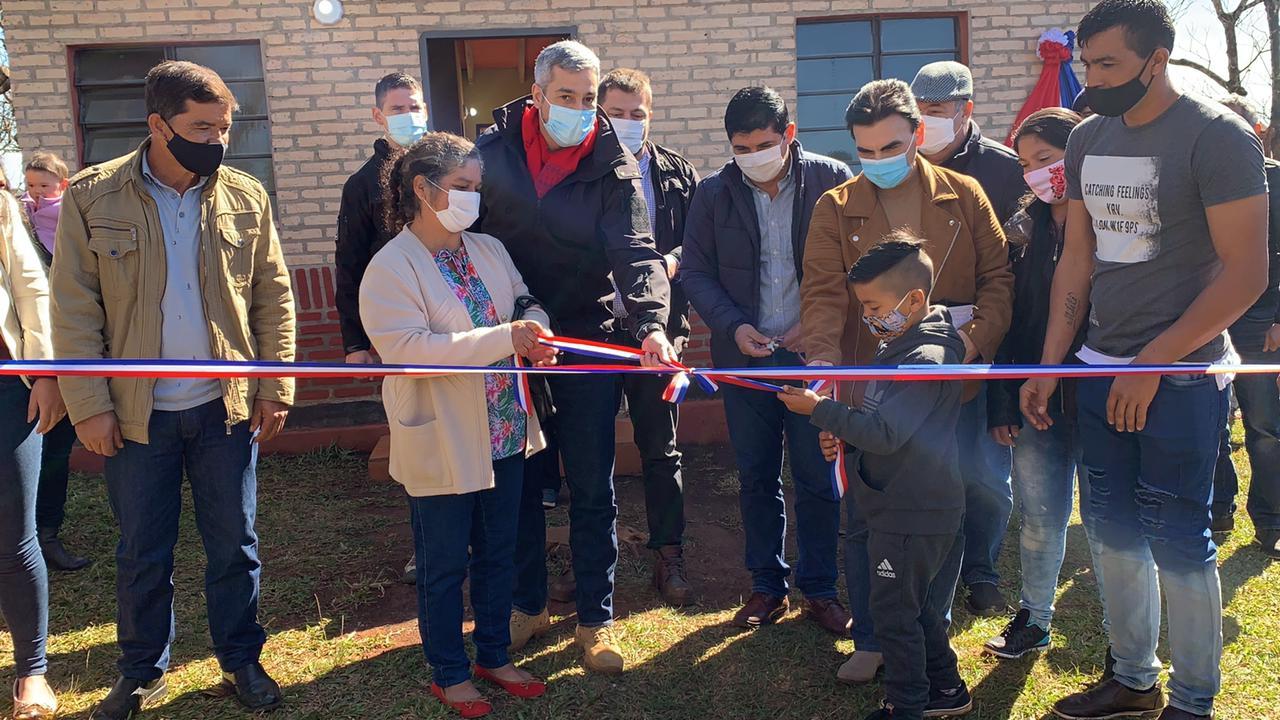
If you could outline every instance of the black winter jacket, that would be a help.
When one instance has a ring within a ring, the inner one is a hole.
[[[1001,224],[1006,223],[1019,209],[1028,190],[1017,155],[1007,146],[983,137],[976,122],[970,121],[967,140],[953,156],[945,161],[936,163],[946,168],[972,177],[979,182],[995,210]]]
[[[1036,199],[1024,211],[1020,211],[1004,226],[1010,243],[1011,264],[1014,275],[1014,297],[1011,326],[996,354],[995,364],[1040,365],[1049,319],[1052,283],[1064,241],[1051,217],[1049,206]],[[1023,380],[998,380],[987,382],[989,428],[1023,425],[1018,396]],[[1063,379],[1048,406],[1070,417],[1074,415],[1074,380]],[[1083,344],[1088,324],[1082,324],[1065,359],[1066,364],[1076,363],[1075,354]]]
[[[699,182],[699,176],[691,164],[677,152],[650,142],[648,161],[653,164],[649,178],[653,183],[656,222],[652,230],[658,252],[663,255],[670,255],[682,264],[685,227],[694,193]],[[680,348],[690,335],[689,304],[678,273],[671,286],[667,332],[668,338]]]
[[[374,144],[374,153],[358,171],[349,177],[343,187],[337,224],[335,288],[337,309],[345,354],[370,349],[371,343],[364,330],[359,313],[359,290],[361,281],[372,256],[398,233],[387,227],[384,219],[381,180],[383,167],[390,157],[392,150],[386,139],[380,138]]]
[[[636,159],[622,146],[603,112],[598,113],[597,135],[592,153],[583,159],[575,171],[541,198],[537,197],[523,144],[522,115],[531,98],[524,97],[494,111],[494,124],[476,141],[484,164],[481,215],[474,229],[498,238],[505,246],[531,292],[550,313],[559,333],[583,339],[606,340],[616,327],[610,302],[614,294],[609,276],[611,271],[622,291],[629,333],[636,338],[667,326],[670,290],[664,263],[651,235]]]

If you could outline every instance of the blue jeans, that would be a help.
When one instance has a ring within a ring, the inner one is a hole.
[[[1280,391],[1277,387],[1275,374],[1241,374],[1236,377],[1233,386],[1243,419],[1246,449],[1252,473],[1247,509],[1256,531],[1280,531]],[[1251,311],[1229,329],[1232,340],[1244,363],[1280,363],[1280,353],[1262,351],[1266,333],[1273,321],[1269,313],[1256,314]],[[1234,514],[1238,480],[1229,455],[1221,460],[1215,480],[1214,515]]]
[[[1156,656],[1161,614],[1159,585],[1163,585],[1168,605],[1168,633],[1172,662],[1169,685],[1170,704],[1193,714],[1209,714],[1220,685],[1220,660],[1222,652],[1222,602],[1217,567],[1217,550],[1209,529],[1214,466],[1217,462],[1220,434],[1228,409],[1228,392],[1218,390],[1214,377],[1181,375],[1164,377],[1148,410],[1146,427],[1139,433],[1117,433],[1106,423],[1106,405],[1112,378],[1078,380],[1079,426],[1091,491],[1090,507],[1099,547],[1096,559],[1105,578],[1105,603],[1111,619],[1110,636],[1117,680],[1132,689],[1144,689],[1156,683],[1161,666]]]
[[[167,671],[175,631],[173,574],[175,546],[178,538],[184,469],[191,486],[196,522],[206,555],[205,594],[213,649],[223,671],[232,672],[258,660],[266,633],[257,621],[260,569],[255,529],[257,444],[253,444],[248,421],[228,427],[223,401],[219,399],[191,409],[173,412],[153,411],[149,421],[149,445],[130,441],[104,464],[109,501],[122,533],[116,551],[117,577],[117,633],[122,655],[117,666],[124,677],[149,683]]]
[[[69,418],[65,418],[44,436],[36,511],[38,528],[60,529],[64,521],[69,477],[69,460],[76,434],[73,426]]]
[[[997,584],[999,580],[996,565],[1012,511],[1011,454],[1009,449],[994,441],[988,432],[986,391],[982,389],[976,397],[962,405],[957,429],[960,469],[965,488],[966,502],[965,518],[959,538],[963,547],[963,558],[960,575],[965,587],[984,582]]]
[[[1021,514],[1020,548],[1022,576],[1021,607],[1029,611],[1032,623],[1048,631],[1054,614],[1054,603],[1059,576],[1065,555],[1067,534],[1082,451],[1075,422],[1056,410],[1050,411],[1054,423],[1048,430],[1040,431],[1027,423],[1022,427],[1013,452],[1014,480]],[[1080,509],[1092,556],[1096,558],[1099,552],[1089,508],[1089,483],[1085,474],[1079,474]],[[1108,627],[1103,584],[1103,573],[1095,559],[1094,569],[1100,595],[1104,598],[1102,623],[1105,631]]]
[[[463,582],[470,574],[470,596],[475,619],[474,640],[477,665],[493,670],[508,665],[509,623],[514,575],[517,517],[524,471],[523,453],[493,462],[495,488],[471,493],[409,498],[416,559],[419,628],[426,660],[431,666],[434,682],[443,689],[467,681],[471,676],[471,666],[463,642]]]
[[[17,377],[0,377],[0,613],[13,639],[16,676],[20,678],[45,674],[47,667],[46,649],[48,614],[48,583],[46,566],[37,541],[35,511],[42,439],[34,430],[35,424],[27,421],[29,391]]]
[[[548,378],[557,412],[555,420],[569,493],[570,543],[576,583],[576,606],[580,625],[590,627],[610,624],[613,619],[613,592],[618,553],[616,526],[617,510],[613,479],[616,416],[621,399],[622,383],[617,375],[556,375]],[[516,556],[516,585],[512,606],[527,614],[537,614],[547,606],[547,588],[545,562],[545,514],[540,501],[540,488],[529,482],[521,500]]]
[[[829,465],[823,457],[818,442],[818,430],[806,417],[792,413],[770,392],[724,385],[722,389],[729,433],[740,475],[740,503],[745,535],[745,563],[753,578],[752,590],[783,598],[789,592],[787,579],[791,569],[785,558],[786,511],[782,479],[784,440],[794,480],[797,551],[796,586],[809,599],[827,599],[837,597],[840,504],[833,488]],[[795,354],[780,349],[771,358],[753,359],[750,367],[799,366],[803,364]]]

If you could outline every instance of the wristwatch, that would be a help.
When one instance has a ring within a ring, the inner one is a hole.
[[[650,334],[657,331],[665,331],[665,327],[661,323],[653,322],[647,322],[638,329],[636,337],[637,340],[642,341]]]

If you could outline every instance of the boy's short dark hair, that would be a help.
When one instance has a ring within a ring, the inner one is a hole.
[[[69,171],[67,165],[55,154],[45,151],[38,151],[33,153],[23,169],[27,171],[40,171],[49,173],[63,180],[69,178]]]
[[[727,105],[724,118],[725,128],[728,138],[732,139],[736,134],[747,134],[759,130],[773,130],[779,133],[784,133],[790,122],[787,106],[781,95],[768,86],[754,86],[741,89],[733,96]]]
[[[629,68],[619,68],[611,71],[602,78],[597,88],[597,102],[602,102],[609,90],[618,90],[624,93],[646,96],[652,99],[651,83],[649,76],[642,71]]]
[[[924,241],[905,228],[894,231],[855,262],[848,274],[848,281],[852,284],[865,284],[884,276],[904,295],[912,290],[922,289],[927,297],[931,294],[934,280],[934,265],[924,249]]]
[[[380,110],[388,92],[394,89],[408,89],[412,91],[421,91],[422,87],[419,81],[412,76],[402,72],[393,72],[381,78],[375,86],[375,104]]]
[[[1167,7],[1161,0],[1102,0],[1081,18],[1077,31],[1077,44],[1084,47],[1093,36],[1115,27],[1123,27],[1127,47],[1143,58],[1149,57],[1157,48],[1174,49],[1175,28]]]
[[[854,126],[869,126],[896,114],[907,120],[913,132],[921,125],[922,121],[918,105],[909,85],[904,81],[896,79],[884,79],[870,82],[863,86],[853,98],[847,108],[845,116],[846,125],[851,131]]]
[[[221,77],[210,68],[188,61],[165,61],[152,68],[146,75],[144,94],[147,114],[159,114],[166,122],[187,111],[187,102],[191,101],[199,104],[220,103],[228,106],[234,111],[239,109],[236,99]]]

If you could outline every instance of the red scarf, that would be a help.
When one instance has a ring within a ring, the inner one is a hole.
[[[597,134],[597,127],[593,127],[583,142],[575,146],[555,150],[551,150],[542,134],[540,124],[540,113],[535,105],[529,104],[525,109],[522,119],[522,136],[529,170],[539,199],[543,198],[548,192],[575,171],[582,160],[592,152]]]

